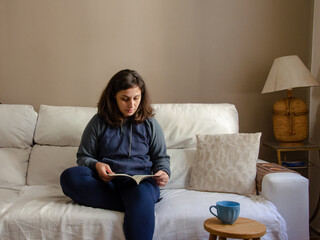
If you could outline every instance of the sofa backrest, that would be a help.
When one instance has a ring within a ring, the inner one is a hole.
[[[153,104],[156,113],[155,117],[161,126],[165,136],[168,149],[168,153],[171,157],[171,167],[172,173],[170,181],[166,188],[185,188],[188,183],[191,166],[195,159],[196,153],[196,134],[204,133],[209,134],[234,133],[238,132],[238,114],[234,105],[230,104]],[[81,135],[87,123],[96,112],[97,108],[83,107],[62,107],[41,105],[34,138],[36,144],[33,148],[31,153],[27,181],[27,185],[59,185],[59,177],[62,171],[67,168],[76,165],[76,151],[81,139]]]
[[[168,152],[171,158],[170,162],[171,172],[172,172],[169,183],[167,184],[165,188],[187,188],[189,184],[189,180],[192,166],[196,158],[196,134],[212,134],[235,133],[239,132],[238,113],[234,105],[221,103],[222,104],[154,104],[153,107],[156,113],[155,117],[161,126],[165,135]]]
[[[35,143],[43,145],[62,146],[73,146],[78,147],[80,142],[82,133],[85,127],[94,114],[97,112],[97,108],[89,107],[80,107],[58,106],[53,106],[41,105],[39,111],[39,115],[36,128],[34,139]]]
[[[222,104],[154,104],[153,107],[156,113],[155,117],[161,126],[165,135],[167,147],[169,149],[181,149],[196,148],[196,134],[216,134],[237,133],[239,130],[238,125],[238,114],[234,105],[221,103]]]
[[[32,106],[28,105],[0,104],[0,148],[14,148],[25,149],[31,146],[33,142],[33,137],[36,123],[37,119],[37,114],[34,110]]]
[[[171,148],[175,149],[182,148],[196,148],[196,134],[210,134],[233,133],[238,132],[238,114],[234,105],[230,104],[152,104],[155,111],[155,117],[161,126],[163,130],[166,140],[167,148]],[[97,108],[87,107],[74,107],[41,105],[40,107],[38,120],[34,138],[35,143],[43,145],[66,146],[78,146],[80,142],[81,136],[84,129],[91,117],[97,112]]]

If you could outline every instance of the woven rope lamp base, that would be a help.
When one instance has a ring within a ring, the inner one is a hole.
[[[276,139],[281,142],[301,142],[307,139],[308,135],[308,111],[306,103],[302,99],[292,97],[292,91],[288,90],[288,97],[280,100],[276,102],[273,107],[273,125],[274,135]]]

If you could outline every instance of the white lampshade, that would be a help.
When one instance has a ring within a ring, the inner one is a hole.
[[[320,85],[311,74],[310,72],[303,63],[297,55],[291,55],[293,56],[288,56],[277,58],[274,61],[263,89],[262,93],[274,92],[275,91],[286,90],[299,87],[307,87],[316,86]]]

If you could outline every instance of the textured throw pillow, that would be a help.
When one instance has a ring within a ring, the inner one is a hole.
[[[258,158],[261,133],[237,133],[235,134],[203,135],[197,135],[197,158],[192,168],[190,179],[189,188],[195,190],[221,192],[236,193],[247,196],[255,193],[256,162]]]

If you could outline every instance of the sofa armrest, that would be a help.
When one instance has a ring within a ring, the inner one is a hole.
[[[272,202],[277,208],[282,217],[284,218],[287,224],[288,239],[293,240],[309,239],[309,199],[308,195],[309,189],[309,180],[301,175],[295,173],[285,172],[278,173],[271,173],[264,176],[262,180],[261,190],[260,195],[266,199]]]

